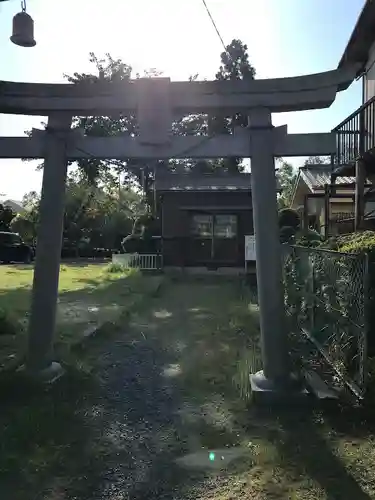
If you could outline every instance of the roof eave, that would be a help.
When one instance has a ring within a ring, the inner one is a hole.
[[[297,190],[299,184],[301,179],[301,170],[299,167],[297,177],[294,184],[293,191],[291,199],[290,206],[293,206],[294,203]]]
[[[338,68],[342,68],[349,65],[359,64],[359,68],[357,73],[357,77],[361,76],[368,57],[368,52],[371,45],[374,41],[375,17],[375,0],[367,0],[359,16],[338,65]]]
[[[182,188],[178,189],[174,188],[160,187],[162,188],[155,187],[155,190],[160,193],[164,193],[168,192],[177,193],[186,192],[184,193],[208,192],[212,193],[223,192],[227,193],[228,192],[237,192],[235,193],[242,192],[251,192],[251,187],[241,188],[219,188],[215,189],[209,188],[200,188],[202,189],[196,188],[188,189]]]

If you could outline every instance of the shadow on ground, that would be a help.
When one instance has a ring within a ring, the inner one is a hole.
[[[80,473],[77,460],[87,459],[87,445],[90,441],[90,429],[87,427],[80,411],[85,400],[85,394],[92,393],[93,386],[89,378],[83,376],[72,368],[67,376],[46,392],[34,386],[21,375],[4,376],[1,381],[1,399],[3,408],[0,419],[1,431],[0,482],[3,499],[13,499],[33,498],[38,491],[43,491],[47,483],[58,483],[59,477],[76,478]],[[95,464],[90,460],[90,466],[95,468]]]
[[[61,259],[61,265],[69,267],[69,266],[78,267],[86,267],[94,265],[101,265],[112,262],[110,258],[102,258],[93,259],[79,258],[77,259]],[[29,270],[34,268],[34,264],[25,264],[15,263],[13,264],[3,264],[12,269],[13,270],[9,272],[16,272],[19,270]]]
[[[79,274],[73,275],[71,290],[69,289],[70,275],[64,281],[59,293],[57,314],[56,343],[57,350],[69,348],[83,333],[88,327],[116,320],[121,314],[126,312],[157,286],[158,276],[147,280],[138,273],[131,273],[127,275],[116,275],[105,272],[105,268],[95,273],[96,279],[90,279],[90,272],[79,279]],[[0,368],[6,367],[16,359],[23,356],[31,298],[30,284],[23,284],[17,287],[2,288],[0,283],[0,310],[4,309],[7,313],[7,317],[13,326],[12,331],[19,333],[9,334],[9,330],[0,330]]]
[[[358,448],[354,448],[353,463],[349,460],[350,456],[340,456],[337,449],[339,438],[334,429],[324,424],[326,410],[316,411],[316,407],[304,408],[298,407],[270,409],[255,409],[253,415],[264,422],[264,435],[277,452],[277,460],[282,468],[284,476],[289,478],[289,485],[293,485],[299,495],[292,498],[352,499],[369,500],[373,497],[375,483],[373,479],[371,483],[361,469],[361,460],[368,467],[374,465],[374,455],[362,456],[364,450],[358,442]],[[372,438],[371,433],[367,432],[366,438]]]
[[[375,492],[375,485],[370,476],[375,464],[371,450],[373,446],[372,436],[364,425],[353,454],[347,453],[348,435],[332,425],[333,413],[314,408],[294,408],[260,409],[249,406],[248,373],[259,368],[259,331],[256,305],[248,306],[249,294],[236,280],[227,278],[187,279],[172,282],[161,295],[135,314],[127,328],[115,328],[93,341],[84,361],[91,370],[69,370],[69,375],[46,393],[32,388],[26,390],[23,382],[11,380],[0,387],[4,409],[1,416],[0,490],[4,499],[82,500],[169,499],[227,500],[237,498],[244,500],[273,498],[296,499],[369,499]],[[176,459],[187,454],[203,453],[208,458],[208,451],[219,448],[231,450],[238,446],[245,450],[243,457],[226,466],[216,468],[202,467],[184,469],[176,466]]]

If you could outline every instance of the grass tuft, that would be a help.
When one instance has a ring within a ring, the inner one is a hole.
[[[123,265],[122,265],[118,263],[113,263],[108,264],[105,269],[105,272],[111,274],[121,274],[129,273],[129,269]]]

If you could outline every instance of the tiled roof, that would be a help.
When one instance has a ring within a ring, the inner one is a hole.
[[[300,168],[300,175],[304,181],[311,190],[324,189],[324,184],[331,184],[331,165],[317,164],[319,165],[308,165]],[[337,177],[336,184],[351,184],[355,182],[355,177]]]

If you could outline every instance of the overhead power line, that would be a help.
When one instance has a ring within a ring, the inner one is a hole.
[[[227,52],[227,49],[223,39],[215,21],[206,2],[206,0],[202,0],[202,2],[208,15],[215,30],[219,38],[221,43],[223,46],[225,52]]]

